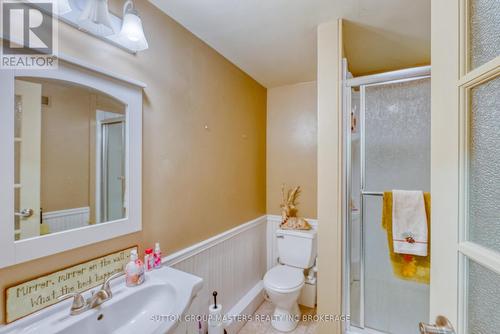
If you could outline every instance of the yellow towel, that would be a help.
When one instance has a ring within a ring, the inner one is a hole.
[[[428,228],[428,239],[429,237],[427,257],[394,253],[393,245],[392,226],[392,209],[393,201],[392,192],[385,192],[383,198],[382,228],[386,229],[390,256],[390,259],[395,276],[402,279],[422,283],[429,284],[430,280],[430,224],[431,198],[429,193],[424,193],[424,197]]]

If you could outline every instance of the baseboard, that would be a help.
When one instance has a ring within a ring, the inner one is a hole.
[[[242,320],[247,316],[253,315],[258,308],[264,301],[264,289],[263,282],[259,281],[242,299],[227,313],[228,318],[233,320],[226,326],[226,330],[228,334],[235,334],[239,332],[246,322]]]

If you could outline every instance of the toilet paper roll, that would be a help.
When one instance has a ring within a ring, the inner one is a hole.
[[[208,334],[224,334],[225,332],[225,331],[222,324],[215,326],[209,326],[208,329]]]
[[[222,305],[217,303],[217,307],[213,304],[209,306],[209,311],[208,332],[210,334],[222,334],[224,333],[223,322]]]
[[[214,304],[211,304],[209,307],[209,314],[212,315],[221,315],[222,313],[222,305],[218,303],[216,308]]]

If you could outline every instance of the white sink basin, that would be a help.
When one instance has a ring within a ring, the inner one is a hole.
[[[146,282],[140,286],[131,288],[126,287],[123,276],[112,281],[111,286],[113,297],[98,307],[75,316],[69,314],[72,299],[61,302],[11,324],[0,328],[0,334],[12,333],[27,334],[85,334],[94,333],[105,334],[109,333],[118,334],[138,333],[143,334],[158,334],[171,333],[182,318],[194,297],[201,289],[203,282],[201,278],[167,267],[163,267],[146,273]],[[90,291],[83,295],[89,298]]]

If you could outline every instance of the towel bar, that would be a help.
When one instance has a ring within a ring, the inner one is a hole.
[[[361,195],[366,196],[381,196],[381,197],[385,194],[382,192],[375,192],[365,191],[361,191]]]

